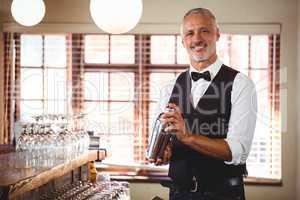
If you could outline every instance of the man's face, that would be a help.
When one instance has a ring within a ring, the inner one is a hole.
[[[209,61],[209,59],[216,56],[216,43],[220,36],[219,31],[215,24],[214,20],[209,17],[198,14],[192,14],[185,17],[183,24],[182,31],[182,38],[183,44],[186,49],[188,53],[192,63],[195,62],[197,63],[202,62]]]

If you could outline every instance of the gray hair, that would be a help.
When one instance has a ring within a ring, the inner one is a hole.
[[[184,19],[188,16],[192,14],[198,14],[200,15],[209,17],[215,21],[216,21],[216,17],[215,16],[209,9],[205,8],[194,8],[186,12],[183,18]]]
[[[195,8],[191,9],[185,13],[185,14],[183,18],[180,30],[182,36],[183,32],[183,23],[185,18],[190,15],[195,14],[201,15],[204,16],[211,18],[214,22],[217,27],[217,21],[215,16],[209,9],[200,7],[199,8]]]

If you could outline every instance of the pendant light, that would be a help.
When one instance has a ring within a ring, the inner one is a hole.
[[[14,19],[20,24],[26,26],[33,26],[41,22],[45,14],[45,5],[43,0],[13,0],[12,4],[11,5],[11,12]]]
[[[90,0],[90,13],[93,20],[98,27],[104,31],[109,33],[116,34],[121,34],[129,31],[134,28],[140,19],[142,14],[143,9],[142,0]]]

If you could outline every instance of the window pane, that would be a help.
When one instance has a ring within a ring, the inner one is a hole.
[[[107,100],[109,99],[108,92],[108,73],[98,72],[86,72],[84,78],[84,87],[85,85],[84,91],[85,99],[88,100]]]
[[[152,129],[154,125],[155,121],[155,120],[158,116],[159,115],[158,106],[158,102],[150,102],[149,105],[149,117],[148,121],[150,134],[152,131]]]
[[[108,46],[109,48],[109,39],[108,35],[89,35],[85,36],[85,62],[88,63],[108,63],[109,53]]]
[[[45,66],[48,67],[66,67],[67,58],[66,53],[66,37],[63,35],[46,35],[45,38]]]
[[[269,51],[269,41],[268,36],[251,36],[251,62],[252,68],[266,68],[268,67]]]
[[[247,161],[247,167],[249,174],[249,176],[260,177],[271,178],[270,175],[270,158],[271,154],[270,149],[270,143],[269,136],[271,131],[268,126],[269,125],[262,122],[263,121],[258,120],[257,122],[256,129],[250,154]]]
[[[100,102],[85,102],[84,109],[85,114],[87,114],[85,118],[85,126],[87,130],[91,130],[95,132],[95,134],[101,135],[104,134],[108,134],[109,132],[109,118],[108,103]]]
[[[67,110],[66,101],[60,100],[47,100],[49,101],[45,101],[45,113],[52,114],[66,114],[67,112]]]
[[[149,99],[153,101],[158,101],[162,98],[164,98],[160,96],[163,94],[169,95],[168,94],[169,91],[170,93],[174,85],[173,81],[175,80],[175,73],[151,73],[150,76],[150,82],[149,89],[150,93],[149,95]]]
[[[43,114],[43,105],[42,101],[27,101],[21,100],[20,103],[20,108],[21,118],[20,116],[21,121],[28,121],[32,116],[36,116],[37,115]]]
[[[45,86],[45,96],[46,98],[54,100],[54,99],[59,100],[57,99],[64,100],[66,99],[66,70],[64,69],[48,69],[46,70],[45,71],[46,75]]]
[[[220,58],[225,65],[230,66],[230,52],[229,48],[230,46],[230,42],[229,38],[230,36],[225,34],[221,34],[221,35],[217,43],[217,53]]]
[[[128,102],[114,102],[110,103],[100,102],[85,102],[85,113],[87,114],[86,119],[87,125],[89,130],[95,130],[97,134],[108,134],[106,133],[115,134],[121,134],[119,135],[128,134],[133,134],[134,130],[134,103]]]
[[[23,68],[22,70],[21,68],[21,85],[20,83],[21,89],[21,99],[42,99],[43,97],[43,73],[42,69],[27,69]]]
[[[257,93],[257,106],[258,104],[257,118],[258,122],[259,120],[263,122],[268,125],[269,125],[271,117],[270,114],[271,109],[270,98],[269,78],[268,74],[268,70],[252,70],[251,73],[251,77],[255,84],[256,89]]]
[[[114,102],[110,104],[110,134],[127,135],[132,135],[134,132],[134,104],[130,102]]]
[[[134,98],[134,74],[132,73],[110,73],[110,99],[113,100],[133,100]]]
[[[267,68],[266,70],[251,70],[251,77],[255,84],[256,85],[258,106],[256,128],[252,147],[251,152],[247,161],[249,176],[253,176],[267,178],[281,178],[280,167],[274,165],[280,165],[281,152],[280,147],[280,137],[276,138],[276,133],[272,129],[272,122],[270,98],[270,92],[269,83],[270,79]],[[280,150],[277,152],[275,151]]]
[[[21,66],[40,67],[42,66],[42,53],[43,45],[42,36],[40,35],[21,35],[21,45],[20,49],[21,53],[20,57],[21,61]]]
[[[247,75],[248,73],[248,69],[249,53],[248,55],[249,49],[249,36],[247,35],[232,35],[231,38],[231,53],[230,57],[231,61],[230,65],[240,71]]]
[[[135,48],[134,44],[135,44],[134,36],[123,35],[121,36],[111,36],[111,63],[126,63],[133,64],[135,61]]]
[[[150,90],[149,99],[151,101],[155,101],[149,103],[149,119],[148,117],[149,132],[151,133],[154,121],[158,115],[161,110],[164,110],[164,108],[160,108],[157,106],[159,106],[158,102],[162,99],[168,100],[168,98],[161,96],[164,95],[169,95],[173,88],[176,75],[178,74],[174,73],[151,73],[150,76],[150,82],[149,87],[150,85],[149,92]],[[162,102],[163,105],[167,103],[168,102]]]
[[[177,63],[180,64],[189,64],[189,60],[188,55],[185,48],[184,47],[182,43],[182,39],[181,36],[177,36]]]
[[[269,74],[269,70],[267,69],[263,70],[251,70],[250,74],[251,78],[255,84],[256,89],[257,91],[257,95],[263,97],[266,102],[269,103],[269,94],[271,87],[270,89],[270,84],[271,78]],[[261,96],[262,95],[264,96]]]
[[[87,130],[93,130],[96,134],[101,136],[101,146],[107,149],[109,157],[106,161],[133,161],[133,142],[134,120],[134,103],[109,103],[111,104],[100,102],[85,102],[86,123]],[[110,108],[110,110],[107,109]]]
[[[134,139],[133,135],[111,135],[107,137],[106,142],[103,142],[106,140],[101,140],[104,148],[106,148],[108,152],[108,156],[105,160],[105,162],[117,163],[120,164],[133,163],[134,159]]]
[[[175,36],[151,36],[151,63],[154,64],[175,64]]]

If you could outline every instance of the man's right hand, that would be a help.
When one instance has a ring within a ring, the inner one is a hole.
[[[171,158],[172,152],[172,145],[169,143],[171,142],[169,142],[166,147],[163,154],[163,158],[159,158],[155,160],[156,159],[149,159],[149,162],[152,163],[153,163],[158,166],[160,165],[164,165],[169,164]]]

